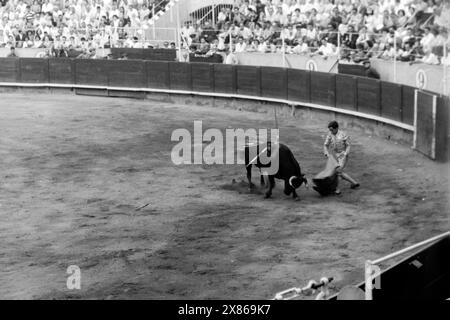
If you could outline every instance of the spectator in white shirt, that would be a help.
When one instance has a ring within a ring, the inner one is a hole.
[[[270,50],[269,46],[268,46],[266,41],[260,41],[260,44],[258,48],[258,52],[262,53],[266,53],[266,52],[270,51]]]
[[[295,37],[296,33],[296,31],[291,24],[290,26],[285,28],[281,31],[280,38],[283,39],[284,39],[285,43],[289,43],[290,44]]]
[[[324,56],[325,57],[329,57],[335,55],[336,55],[336,53],[335,48],[333,44],[327,42],[327,38],[323,38],[321,41],[321,45],[317,51],[316,54],[319,54]]]
[[[227,17],[226,13],[226,9],[227,8],[223,7],[218,16],[218,22],[220,23],[224,23]]]
[[[307,26],[306,35],[307,39],[310,40],[316,40],[317,38],[317,31],[313,26],[312,24],[308,24]]]
[[[450,66],[450,53],[446,55],[448,56],[444,58],[441,60],[441,62],[442,64],[446,66]]]
[[[220,34],[219,34],[218,38],[218,42],[217,49],[220,51],[224,51],[225,49],[225,40],[229,37],[229,33],[228,32],[224,32]]]
[[[434,32],[435,31],[431,32],[431,29],[428,27],[425,28],[425,33],[420,43],[422,45],[424,52],[431,51],[431,50],[434,45],[435,37]]]
[[[401,61],[411,61],[413,58],[413,49],[410,44],[409,42],[406,42],[402,48],[401,50],[400,48],[398,55],[398,59]]]
[[[402,45],[404,45],[406,43],[413,43],[415,42],[415,38],[412,31],[412,28],[409,27],[405,30],[404,34],[400,35],[402,41]]]
[[[273,18],[273,22],[275,23],[279,23],[281,25],[286,25],[288,21],[287,16],[283,14],[283,10],[282,7],[278,7],[277,10],[277,11]]]
[[[394,48],[395,47],[392,47],[390,43],[387,43],[383,52],[380,57],[382,59],[389,60],[393,60],[396,56],[396,52]]]
[[[291,7],[291,3],[290,5],[291,0],[280,0],[280,3],[279,1],[278,6],[282,8],[282,11],[285,16],[292,14]]]
[[[253,40],[251,44],[252,45],[247,46],[246,51],[249,52],[257,52],[260,44],[258,40]]]
[[[243,24],[245,23],[241,23],[240,26],[238,34],[241,37],[246,40],[251,38],[252,37],[252,33],[250,29]]]
[[[238,42],[235,47],[235,52],[238,53],[245,52],[246,50],[247,45],[246,44],[243,37],[239,37]]]
[[[450,46],[449,38],[449,34],[447,30],[448,29],[442,28],[441,29],[439,33],[436,37],[434,41],[434,47],[443,47],[447,42]]]
[[[292,14],[291,21],[292,23],[296,24],[303,23],[304,21],[304,16],[301,14],[301,10],[297,8]]]
[[[260,38],[263,34],[263,30],[259,24],[258,22],[257,25],[256,23],[251,31],[252,31],[253,38]]]
[[[266,7],[265,17],[265,21],[267,21],[273,23],[276,15],[274,8],[271,5],[270,7]]]
[[[421,59],[418,61],[428,64],[439,64],[440,62],[438,57],[430,50],[426,51],[425,52],[425,56]]]
[[[44,0],[44,2],[42,6],[42,9],[41,9],[43,13],[48,13],[53,11],[54,7],[52,3],[51,4],[49,0]]]
[[[308,2],[306,3],[303,1],[301,5],[301,11],[304,12],[310,11],[315,8],[315,5],[314,0],[308,0]]]
[[[236,65],[238,64],[238,60],[236,56],[233,51],[230,51],[225,60],[225,64],[232,65]]]
[[[309,49],[307,44],[304,42],[302,38],[299,38],[298,41],[297,45],[293,48],[293,53],[296,54],[305,54],[309,53]]]
[[[361,44],[363,45],[365,49],[368,49],[371,43],[371,40],[367,32],[367,29],[364,25],[364,27],[362,27],[359,33],[359,35],[356,41],[356,45]]]

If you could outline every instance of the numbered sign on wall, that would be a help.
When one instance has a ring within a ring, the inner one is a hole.
[[[426,89],[427,85],[427,76],[424,70],[420,69],[419,69],[416,74],[416,87],[422,90]]]
[[[308,60],[306,63],[306,69],[310,71],[317,71],[318,69],[317,63],[313,60]]]

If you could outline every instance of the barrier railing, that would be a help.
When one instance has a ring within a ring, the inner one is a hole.
[[[372,291],[373,293],[373,283],[380,275],[380,271],[376,270],[375,266],[403,255],[424,247],[445,238],[450,236],[450,231],[416,244],[409,247],[383,257],[373,261],[367,259],[365,266],[365,300],[372,300],[373,298]]]
[[[221,10],[229,8],[231,10],[233,6],[232,4],[225,4],[220,1],[215,1],[218,3],[213,3],[207,6],[190,13],[191,20],[197,24],[203,24],[208,21],[210,21],[212,26],[215,28],[218,22],[218,17]]]

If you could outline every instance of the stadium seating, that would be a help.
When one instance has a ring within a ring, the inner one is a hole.
[[[225,8],[212,20],[217,21],[214,29],[210,20],[201,25],[194,21],[187,21],[181,32],[185,47],[197,52],[224,51],[230,48],[230,41],[235,52],[264,52],[294,54],[331,56],[357,63],[361,63],[370,57],[383,59],[438,64],[445,61],[443,46],[448,42],[448,22],[442,18],[450,13],[450,4],[439,0],[426,2],[417,0],[364,0],[360,1],[340,0],[276,0],[272,1],[256,0],[237,0],[232,10]]]
[[[374,57],[389,60],[414,61],[432,64],[449,63],[450,59],[445,56],[444,46],[450,44],[448,31],[450,7],[449,1],[397,0],[235,0],[233,6],[220,4],[202,18],[194,21],[186,21],[179,34],[185,48],[197,55],[211,56],[232,49],[237,52],[274,52],[292,54],[331,56],[358,63]],[[100,48],[141,48],[155,47],[175,49],[175,41],[160,39],[159,43],[151,43],[146,35],[159,18],[171,10],[179,0],[133,0],[129,1],[115,0],[4,0],[0,9],[0,47],[39,48],[51,49],[49,56],[67,56],[70,50],[84,51],[83,58],[96,57],[92,52]]]

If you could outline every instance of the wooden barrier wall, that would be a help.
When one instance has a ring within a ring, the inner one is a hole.
[[[336,76],[336,107],[339,108],[355,111],[358,111],[358,103],[357,96],[358,98],[357,85],[357,78],[353,76],[346,76],[338,74]]]
[[[159,89],[170,89],[170,85],[169,62],[159,62],[147,61],[145,65],[147,75],[147,79],[146,83],[148,87]]]
[[[310,71],[299,70],[295,69],[287,69],[288,79],[288,100],[310,103],[311,101],[311,82]]]
[[[285,69],[270,67],[261,67],[261,96],[271,98],[287,99],[288,86],[287,85],[287,73]]]
[[[3,58],[0,62],[0,81],[3,82],[16,82],[20,81],[19,75],[20,61],[19,59],[11,58]]]
[[[237,80],[236,84],[237,88],[237,94],[246,95],[257,96],[261,96],[261,67],[245,66],[236,66],[236,72]]]
[[[310,103],[350,111],[355,111],[396,121],[410,126],[414,125],[414,102],[415,88],[351,75],[334,74],[282,68],[200,63],[189,63],[135,60],[124,60],[41,59],[33,58],[0,58],[0,82],[87,85],[104,87],[143,88],[234,94],[285,100],[301,103]],[[444,150],[448,150],[449,138],[448,100],[441,99],[438,106],[440,116],[437,130],[439,154]],[[430,137],[419,142],[428,141]]]
[[[224,93],[235,94],[237,90],[236,83],[236,67],[231,65],[217,64],[212,65],[214,69],[213,73],[214,81],[214,92],[219,93]]]
[[[312,103],[334,107],[336,106],[336,74],[317,72],[312,72],[310,75],[310,98]]]

